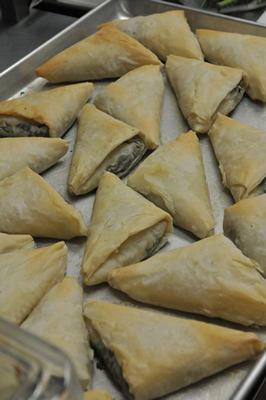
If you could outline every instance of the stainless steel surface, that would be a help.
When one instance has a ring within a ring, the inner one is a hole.
[[[157,12],[162,12],[172,9],[184,9],[188,20],[193,30],[197,28],[214,28],[222,30],[261,35],[266,37],[266,29],[264,25],[217,15],[159,1],[135,0],[108,0],[86,15],[25,58],[3,73],[1,79],[1,101],[21,94],[21,92],[28,93],[54,87],[42,78],[35,79],[34,69],[55,54],[86,36],[95,32],[98,24],[106,21],[125,18],[137,15],[145,15]],[[227,369],[223,372],[163,398],[181,400],[228,400],[254,364],[253,360]],[[69,141],[70,148],[68,152],[59,163],[41,175],[54,186],[61,195],[75,207],[81,210],[86,223],[90,222],[94,200],[95,192],[79,197],[71,196],[67,189],[67,178],[75,141],[77,122],[63,137]],[[224,208],[234,203],[230,194],[223,186],[216,159],[207,135],[200,135],[199,139],[202,146],[204,162],[214,216],[216,221],[215,233],[222,232],[222,224]],[[239,325],[216,319],[210,319],[197,315],[192,315],[143,305],[132,300],[126,295],[112,289],[106,283],[92,287],[84,287],[84,293],[85,301],[89,298],[103,299],[115,302],[137,305],[145,309],[152,309],[173,315],[205,321],[246,331],[252,331],[258,334],[262,340],[266,341],[266,329],[246,328]],[[161,127],[161,142],[175,138],[180,132],[187,132],[189,128],[179,109],[176,98],[163,69],[162,72],[165,79],[165,94]],[[246,95],[241,103],[231,115],[233,118],[261,129],[265,128],[266,110],[266,105],[262,103],[251,101]],[[82,284],[82,279],[80,275],[80,266],[86,243],[86,238],[78,238],[66,242],[69,250],[67,275],[76,277]],[[114,384],[105,370],[98,369],[96,361],[94,366],[93,389],[107,388],[117,400],[124,398]],[[191,234],[181,229],[175,228],[174,233],[164,248],[159,251],[163,252],[195,242],[196,238]],[[92,103],[94,98],[99,91],[111,81],[107,80],[94,83],[95,90],[89,102]],[[37,240],[38,247],[54,243],[54,240]]]

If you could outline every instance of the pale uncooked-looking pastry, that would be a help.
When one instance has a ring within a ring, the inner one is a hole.
[[[94,104],[97,108],[126,123],[139,129],[143,134],[145,138],[145,143],[148,148],[153,149],[159,145],[160,130],[160,126],[164,93],[164,86],[163,77],[159,66],[150,65],[146,65],[131,71],[107,86],[97,94],[94,100]]]
[[[0,102],[0,137],[40,136],[61,137],[71,126],[75,120],[79,112],[88,100],[93,91],[93,84],[88,82],[64,86],[50,90],[28,94],[21,97],[6,101]]]
[[[177,98],[179,106],[191,129],[199,133],[206,133],[210,128],[212,124],[215,120],[218,112],[226,115],[233,110],[242,98],[247,86],[245,79],[246,75],[243,70],[222,66],[213,65],[206,62],[171,55],[167,58],[166,67],[166,71]]]
[[[78,130],[71,164],[68,179],[68,188],[70,192],[77,195],[84,194],[96,188],[103,174],[106,170],[111,172],[122,178],[128,174],[146,152],[146,148],[143,136],[138,129],[124,123],[99,110],[90,104],[86,104],[83,109],[79,117]]]
[[[51,288],[41,300],[21,326],[22,328],[47,341],[60,349],[67,354],[73,363],[80,381],[84,389],[90,389],[92,368],[91,362],[93,353],[89,345],[88,333],[83,318],[83,290],[74,277],[65,277],[62,281]]]
[[[136,39],[158,56],[161,60],[165,61],[167,56],[171,54],[179,55],[185,57],[203,60],[203,55],[198,42],[191,30],[188,23],[183,10],[173,10],[166,12],[153,14],[145,16],[138,16],[123,20],[104,23],[96,28],[101,29],[106,26],[111,25],[115,27]]]
[[[266,192],[266,159],[265,155],[266,151],[266,132],[242,123],[228,117],[218,115],[217,119],[208,133],[214,149],[215,154],[219,162],[219,168],[221,172],[224,186],[230,190],[236,202],[242,199],[258,196]]]
[[[266,248],[265,244],[266,240],[266,193],[260,196],[248,199],[244,199],[225,209],[224,214],[223,228],[226,236],[230,238],[241,251],[247,256],[257,261],[262,267],[264,276],[266,277]]]
[[[1,138],[0,155],[0,180],[4,179],[4,178],[13,174],[25,166],[27,166],[37,173],[41,173],[50,167],[65,155],[69,147],[67,141],[57,138],[26,137],[17,137],[15,138]]]
[[[130,393],[132,398],[136,400],[147,400],[156,398],[184,387],[216,373],[230,366],[254,357],[263,351],[265,344],[253,333],[239,331],[207,323],[164,315],[158,312],[151,312],[102,301],[90,300],[84,306],[84,315],[94,349],[104,359],[114,378],[122,387],[125,393]]]
[[[88,238],[86,247],[82,262],[81,270],[85,284],[91,285],[107,281],[108,272],[113,269],[138,262],[143,259],[150,256],[160,249],[167,241],[173,230],[173,225],[171,216],[162,210],[127,186],[116,176],[109,172],[105,172],[100,182],[96,195],[91,222],[90,221]]]
[[[19,171],[1,181],[0,182],[0,231],[5,233],[16,234],[29,234],[34,237],[48,237],[62,239],[70,239],[74,237],[87,235],[87,227],[84,221],[81,211],[68,204],[53,187],[43,178],[28,167],[24,167]]]
[[[214,227],[215,223],[212,212],[208,188],[203,163],[201,146],[197,137],[193,131],[189,131],[188,133],[180,134],[177,138],[166,143],[157,149],[143,161],[134,173],[128,177],[128,186],[140,193],[155,204],[169,213],[173,218],[174,224],[192,232],[201,239],[214,233]]]
[[[211,317],[217,317],[245,325],[266,325],[266,281],[257,270],[261,271],[259,264],[243,255],[239,249],[227,238],[222,233],[186,246],[156,255],[140,263],[111,271],[109,275],[109,285],[126,293],[131,297],[138,301],[168,308],[189,312],[202,314]]]
[[[163,66],[156,55],[155,55],[136,40],[112,26],[108,26],[75,44],[59,53],[42,65],[36,69],[36,75],[45,78],[53,83],[68,82],[75,82],[97,80],[107,78],[115,78],[120,77],[131,70],[142,65],[151,64]]]
[[[12,253],[8,253],[0,255],[0,280],[1,284],[0,297],[0,316],[7,319],[16,324],[21,324],[39,302],[44,295],[56,284],[63,279],[67,265],[67,247],[64,242],[59,242],[53,245],[37,249],[30,250]]]
[[[266,102],[266,77],[265,73],[266,63],[266,38],[257,36],[240,34],[239,33],[223,32],[211,30],[199,29],[197,31],[198,39],[205,57],[209,62],[219,65],[225,65],[230,67],[239,68],[246,72],[248,79],[248,85],[247,92],[250,97],[255,100],[257,99]]]
[[[1,233],[0,236],[0,254],[21,251],[34,249],[36,246],[33,238],[29,235],[15,235],[9,234],[11,235]]]
[[[85,392],[84,395],[83,400],[113,400],[113,398],[110,393],[109,391],[102,389],[97,389],[99,390],[94,390]]]

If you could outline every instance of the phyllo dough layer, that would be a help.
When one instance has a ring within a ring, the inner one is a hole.
[[[76,209],[65,201],[60,195],[44,178],[32,171],[27,167],[24,168],[0,182],[0,231],[12,234],[29,234],[34,237],[46,237],[62,239],[70,239],[74,237],[87,235],[87,228],[82,215],[81,211]]]
[[[83,400],[113,400],[109,391],[108,391],[104,389],[97,389],[99,390],[94,390],[86,392],[84,392],[84,395]]]
[[[39,302],[44,295],[56,284],[63,279],[67,265],[67,248],[64,242],[59,242],[53,245],[37,249],[5,254],[0,255],[0,280],[1,284],[0,297],[0,316],[9,320],[17,324],[21,324]]]
[[[65,277],[62,281],[54,286],[41,300],[21,326],[24,329],[34,334],[56,346],[66,353],[74,364],[79,379],[84,389],[89,389],[91,386],[91,379],[92,367],[90,361],[93,357],[93,353],[89,345],[89,341],[88,334],[83,317],[83,290],[74,277]]]
[[[89,226],[89,233],[86,247],[82,262],[81,270],[85,284],[91,285],[107,281],[108,272],[112,269],[135,263],[153,254],[161,248],[166,242],[173,231],[173,225],[171,216],[125,185],[120,179],[110,172],[105,172],[100,182],[96,195],[91,222]]]
[[[147,148],[153,149],[159,145],[160,128],[164,91],[164,86],[163,77],[160,70],[160,67],[152,65],[146,65],[131,71],[116,81],[110,84],[97,94],[94,100],[94,104],[97,108],[126,123],[139,129],[144,136]]]
[[[258,262],[262,267],[264,276],[266,277],[266,251],[265,247],[266,237],[266,194],[260,196],[248,199],[241,200],[234,205],[225,209],[224,214],[223,228],[226,236],[230,238],[241,251],[248,257],[252,258]]]
[[[140,263],[111,271],[109,275],[109,285],[126,293],[131,297],[142,302],[173,309],[189,312],[202,314],[211,317],[217,317],[245,325],[266,325],[266,281],[256,269],[262,270],[256,262],[244,256],[238,248],[227,238],[222,233],[186,246],[156,255],[151,258]]]
[[[214,65],[206,62],[171,55],[167,58],[166,67],[166,71],[177,98],[179,106],[191,129],[199,133],[207,133],[212,124],[215,120],[218,112],[226,115],[235,108],[242,98],[246,88],[245,78],[246,74],[240,69]]]
[[[230,67],[239,68],[246,72],[248,80],[248,87],[247,92],[250,97],[255,100],[260,100],[266,103],[266,77],[265,73],[266,65],[266,38],[257,36],[247,35],[237,33],[223,32],[211,30],[198,29],[197,32],[199,42],[205,57],[209,61],[214,64],[221,65],[225,65]]]
[[[214,233],[214,227],[215,223],[212,212],[208,188],[203,163],[201,146],[195,133],[191,131],[185,134],[181,134],[174,140],[168,142],[157,149],[145,159],[133,174],[129,176],[127,185],[142,194],[149,200],[169,213],[173,218],[174,224],[190,231],[200,238],[207,237]]]
[[[36,246],[33,238],[29,235],[15,235],[9,234],[11,235],[1,233],[0,236],[0,254],[21,251],[34,249]]]
[[[36,173],[41,173],[50,167],[65,155],[69,147],[67,141],[57,138],[26,137],[20,138],[1,138],[0,155],[0,180],[4,179],[4,178],[13,174],[22,168],[27,166]]]
[[[266,132],[221,115],[218,115],[217,119],[208,133],[210,138],[217,158],[219,162],[219,168],[221,172],[224,186],[230,190],[236,202],[243,199],[260,195],[266,192],[266,186],[265,182],[266,172],[266,160],[265,156],[266,150]]]
[[[106,170],[114,173],[121,178],[127,175],[132,168],[137,164],[146,151],[146,147],[139,130],[122,122],[99,110],[90,104],[86,104],[83,109],[79,117],[78,131],[68,179],[68,188],[70,192],[77,195],[84,194],[96,188],[103,174]]]
[[[88,100],[94,89],[92,83],[87,82],[64,86],[50,90],[28,94],[21,97],[6,101],[0,103],[0,136],[40,136],[61,137],[71,126],[75,120],[79,112]]]
[[[45,78],[53,83],[68,82],[77,82],[89,80],[96,80],[108,78],[117,78],[138,67],[147,64],[162,65],[158,57],[136,40],[112,26],[108,26],[75,44],[59,53],[42,65],[36,69],[36,75]]]
[[[262,352],[266,345],[253,333],[247,333],[214,325],[207,323],[169,316],[156,312],[151,312],[101,301],[90,300],[85,304],[84,311],[85,319],[95,351],[100,354],[118,382],[126,387],[134,400],[149,400],[172,392],[216,373],[230,366],[251,358]]]
[[[135,17],[124,20],[108,22],[100,25],[96,28],[101,29],[106,26],[114,26],[129,35],[136,39],[158,56],[161,60],[165,61],[167,56],[171,54],[179,55],[185,57],[203,60],[203,55],[198,42],[191,30],[188,24],[183,10],[173,10],[167,12]]]

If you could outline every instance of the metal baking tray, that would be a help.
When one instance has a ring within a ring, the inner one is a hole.
[[[237,19],[161,1],[135,0],[107,0],[13,66],[0,74],[1,86],[0,101],[6,100],[24,94],[55,87],[42,78],[35,78],[35,69],[58,52],[80,40],[96,31],[96,26],[101,23],[112,20],[122,19],[139,15],[144,15],[176,9],[183,9],[193,32],[198,28],[206,28],[250,34],[262,36],[266,36],[266,27],[261,24]],[[226,400],[231,398],[235,390],[247,376],[256,362],[252,360],[227,369],[220,373],[165,397],[163,399],[190,400]],[[69,151],[57,164],[42,174],[45,179],[54,186],[61,195],[76,208],[80,209],[87,224],[90,222],[95,195],[95,191],[86,195],[74,197],[69,194],[67,188],[67,178],[74,147],[77,128],[76,122],[63,138],[69,141]],[[199,135],[199,139],[202,146],[205,169],[214,215],[216,222],[215,233],[222,233],[222,225],[224,208],[234,203],[228,190],[223,187],[217,161],[207,135]],[[171,315],[200,320],[245,331],[252,331],[258,334],[261,339],[266,341],[266,329],[249,328],[217,319],[209,319],[202,316],[167,310],[141,304],[132,300],[126,295],[109,287],[108,284],[101,284],[94,287],[84,287],[84,300],[91,298],[110,301],[120,304],[127,304],[137,305],[144,309],[151,309]],[[175,138],[180,133],[187,132],[189,128],[179,109],[176,98],[163,69],[165,80],[165,93],[161,126],[161,142]],[[264,129],[266,114],[266,105],[262,103],[253,101],[245,96],[240,104],[229,116],[260,129]],[[76,277],[82,285],[80,266],[86,243],[86,238],[76,238],[66,242],[69,251],[67,275]],[[105,369],[99,368],[99,364],[95,360],[94,365],[93,389],[105,388],[110,390],[111,394],[118,400],[125,398],[113,383]],[[160,252],[187,245],[196,241],[195,237],[190,233],[178,228],[174,228],[174,233]],[[111,82],[110,80],[94,82],[95,91],[88,102],[92,103],[95,96],[102,88]],[[50,239],[36,239],[38,247],[45,246],[55,242]]]

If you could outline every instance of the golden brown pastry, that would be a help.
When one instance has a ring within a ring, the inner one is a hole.
[[[165,61],[167,56],[171,54],[179,55],[185,57],[203,60],[203,56],[198,41],[190,29],[183,10],[173,10],[167,12],[135,17],[124,20],[110,22],[101,24],[96,28],[101,29],[107,26],[114,26],[129,35],[136,39],[158,56],[161,60]]]
[[[230,190],[236,202],[242,199],[258,196],[266,192],[266,160],[265,156],[266,148],[266,132],[221,115],[218,115],[217,119],[208,133],[212,143],[216,157],[219,163],[219,168],[221,172],[224,186]]]
[[[167,74],[175,93],[181,110],[189,125],[195,132],[202,133],[207,133],[212,124],[215,120],[218,112],[225,115],[232,111],[241,100],[246,89],[245,77],[245,73],[239,69],[213,65],[206,62],[171,55],[167,58],[166,67]]]
[[[214,64],[221,65],[225,65],[230,67],[239,68],[245,71],[247,75],[248,85],[247,93],[252,99],[257,100],[266,101],[266,78],[265,74],[266,62],[266,38],[257,36],[247,35],[237,33],[223,32],[211,30],[199,29],[197,32],[199,42],[205,57],[209,61]]]
[[[9,234],[11,235],[1,233],[0,236],[0,254],[21,251],[34,249],[36,246],[32,236],[28,235],[15,235]]]
[[[4,179],[4,178],[13,174],[25,166],[27,166],[37,173],[41,173],[50,167],[65,155],[69,147],[67,141],[57,138],[26,137],[20,138],[1,138],[0,155],[0,180]]]
[[[104,172],[109,171],[122,178],[128,174],[138,162],[147,150],[142,135],[139,130],[120,121],[99,110],[90,104],[86,104],[83,109],[79,117],[78,131],[68,178],[68,188],[70,192],[77,195],[84,194],[96,188]]]
[[[87,228],[82,215],[81,211],[76,209],[65,201],[60,195],[44,178],[32,171],[27,167],[24,168],[0,182],[0,231],[12,234],[29,234],[34,237],[46,237],[62,239],[70,239],[77,236],[87,235]]]
[[[97,94],[94,100],[94,104],[97,108],[126,123],[139,129],[144,134],[146,146],[150,149],[153,149],[159,145],[160,128],[164,91],[164,84],[162,75],[159,66],[147,65],[135,69],[107,86]]]
[[[143,259],[150,256],[160,249],[166,242],[172,233],[173,229],[172,219],[170,215],[153,204],[127,186],[116,176],[109,172],[105,172],[100,182],[96,195],[91,222],[89,226],[89,233],[86,247],[82,262],[81,270],[85,285],[92,285],[107,281],[108,272],[113,269],[138,262]]]
[[[130,393],[134,400],[147,400],[159,397],[177,390],[218,372],[230,366],[254,357],[263,351],[265,345],[256,334],[243,332],[207,323],[169,316],[156,312],[151,312],[101,301],[89,300],[84,306],[84,315],[94,349],[103,358],[114,378],[121,386],[125,393]]]
[[[112,400],[113,398],[109,392],[109,391],[102,389],[97,389],[99,390],[94,390],[86,392],[84,394],[83,400]]]
[[[235,205],[225,208],[224,215],[223,227],[225,235],[231,239],[235,244],[246,256],[254,259],[260,264],[263,270],[263,274],[266,278],[266,253],[265,249],[266,231],[266,194],[256,197],[239,201]]]
[[[54,286],[48,291],[25,321],[22,323],[21,327],[57,347],[67,354],[73,363],[80,381],[84,389],[90,389],[92,368],[91,361],[93,353],[89,345],[88,333],[84,322],[82,309],[83,305],[83,290],[74,277],[65,277],[62,281]]]
[[[67,265],[67,248],[64,242],[59,242],[53,245],[37,249],[4,254],[0,255],[0,280],[1,284],[0,297],[0,316],[7,319],[16,324],[21,324],[39,302],[44,295],[56,284],[63,279]]]
[[[112,26],[108,26],[75,44],[59,53],[42,65],[36,69],[36,75],[48,79],[51,83],[88,81],[108,78],[116,78],[121,76],[137,67],[148,64],[162,65],[157,56],[146,48],[136,40]]]
[[[187,133],[181,134],[174,140],[168,142],[157,149],[142,162],[135,172],[128,177],[128,186],[140,193],[155,204],[169,213],[173,218],[174,224],[190,231],[200,238],[207,237],[214,233],[214,227],[215,223],[212,212],[208,188],[203,163],[201,146],[196,135],[192,130]]]
[[[186,246],[156,255],[146,260],[136,264],[111,271],[109,275],[109,284],[116,289],[123,291],[136,300],[146,303],[173,309],[205,315],[209,317],[216,317],[245,325],[266,325],[266,281],[257,270],[261,271],[259,264],[243,255],[239,249],[227,238],[222,233]]]
[[[47,91],[28,94],[21,97],[6,101],[0,102],[0,137],[39,136],[49,136],[54,138],[62,136],[71,126],[75,120],[79,112],[88,100],[94,89],[92,83],[87,82],[83,83],[64,86]]]

